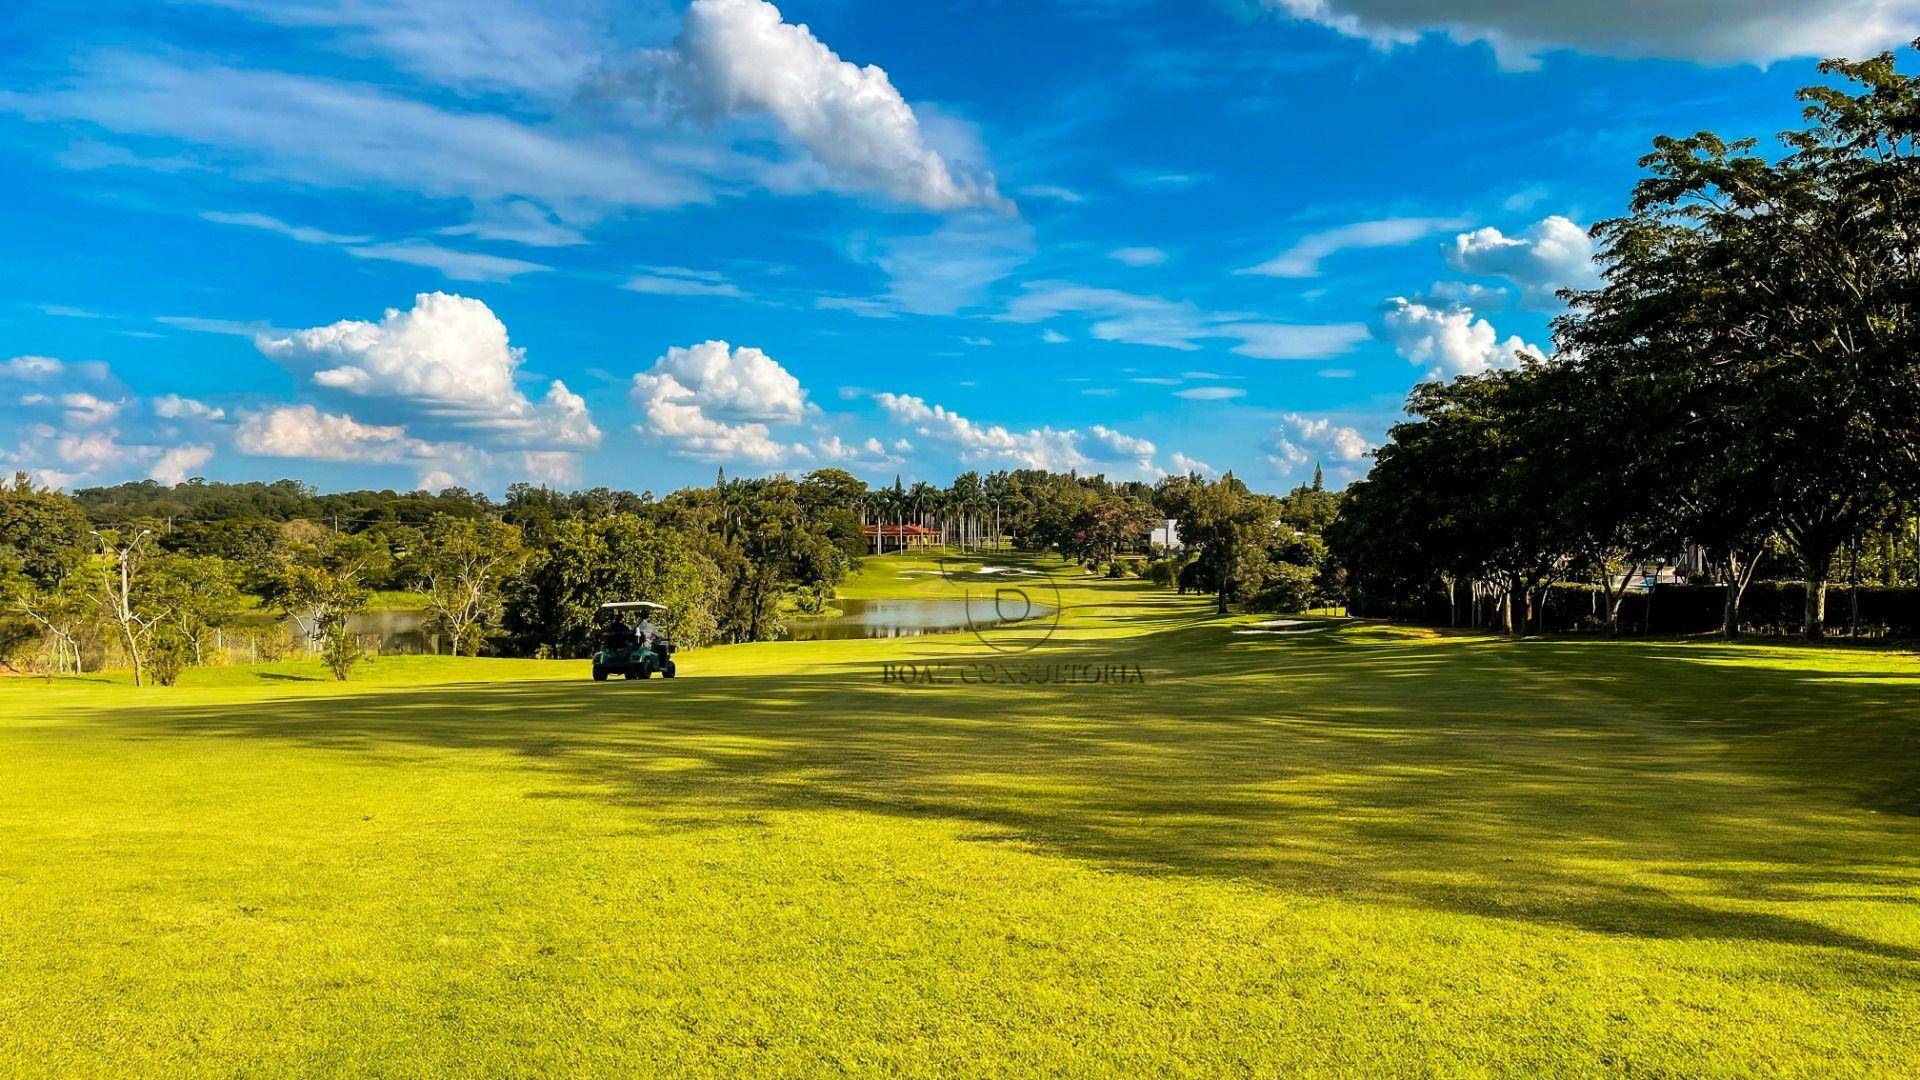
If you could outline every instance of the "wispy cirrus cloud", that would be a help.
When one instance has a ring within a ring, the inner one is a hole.
[[[747,294],[720,272],[680,267],[661,266],[646,268],[623,283],[622,288],[630,291],[657,295],[743,299]]]
[[[615,8],[597,0],[555,0],[543,4],[519,0],[186,0],[201,6],[219,8],[290,29],[322,33],[335,50],[352,55],[380,55],[402,70],[432,84],[469,92],[513,92],[544,97],[565,96],[590,77],[617,43],[612,36]],[[665,5],[646,0],[627,0],[628,10],[653,8],[655,19],[665,19]]]
[[[520,275],[552,269],[546,265],[519,259],[451,248],[426,240],[375,241],[372,237],[345,235],[289,223],[263,213],[208,211],[199,216],[210,222],[268,231],[309,245],[338,247],[353,258],[400,263],[433,269],[452,280],[474,282],[506,282]]]
[[[1444,231],[1465,227],[1468,219],[1445,217],[1400,217],[1358,222],[1309,234],[1273,258],[1238,272],[1244,274],[1284,278],[1310,278],[1320,275],[1322,262],[1340,252],[1401,246]]]
[[[549,270],[549,266],[524,260],[484,253],[459,250],[422,240],[406,240],[351,246],[345,249],[354,258],[400,263],[432,269],[455,281],[476,282],[505,282],[521,275]]]
[[[610,134],[576,134],[554,131],[501,114],[446,108],[365,84],[287,73],[120,52],[83,56],[65,84],[0,96],[0,109],[43,120],[79,120],[128,135],[165,137],[198,146],[223,158],[232,175],[340,188],[369,186],[488,203],[523,197],[547,206],[597,209],[680,206],[712,198],[706,180],[678,163],[661,161]]]
[[[291,224],[266,214],[250,212],[204,211],[199,216],[208,222],[257,229],[278,234],[302,243],[318,245],[342,245],[365,244],[374,239],[368,236],[339,234],[316,228]]]
[[[1033,323],[1068,316],[1089,319],[1089,333],[1098,340],[1196,352],[1207,340],[1233,340],[1232,353],[1261,359],[1318,359],[1345,353],[1367,338],[1367,327],[1359,323],[1291,324],[1268,321],[1246,312],[1211,312],[1191,302],[1056,281],[1029,282],[1024,293],[1013,300],[1000,318],[1010,322]]]

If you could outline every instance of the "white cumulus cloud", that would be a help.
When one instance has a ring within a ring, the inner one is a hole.
[[[682,31],[662,66],[667,83],[695,116],[705,119],[766,115],[841,181],[934,211],[1006,206],[990,175],[969,175],[932,147],[916,114],[878,65],[859,66],[842,59],[805,26],[786,22],[778,8],[764,0],[693,0],[685,12]]]
[[[1336,478],[1344,480],[1353,478],[1372,447],[1371,443],[1353,427],[1337,425],[1331,419],[1298,413],[1283,414],[1281,425],[1270,432],[1265,446],[1268,464],[1278,473],[1289,476],[1310,466],[1328,465]]]
[[[1091,456],[1097,461],[1131,461],[1142,473],[1158,473],[1154,460],[1158,449],[1152,441],[1120,432],[1102,425],[1093,425],[1087,429],[1086,443]]]
[[[703,460],[744,461],[762,465],[775,464],[806,451],[804,446],[774,438],[772,426],[798,424],[809,410],[805,391],[797,379],[763,351],[750,347],[735,348],[723,341],[709,341],[688,348],[672,347],[647,370],[634,376],[630,398],[643,420],[638,429],[673,446],[675,454]]]
[[[59,395],[58,402],[69,424],[82,427],[96,427],[110,422],[118,416],[126,403],[119,401],[108,401],[86,392],[69,392]]]
[[[1215,477],[1219,475],[1218,471],[1206,462],[1189,456],[1180,452],[1174,452],[1171,457],[1174,473],[1182,475],[1196,474],[1206,477]]]
[[[82,474],[92,473],[111,466],[125,459],[129,451],[119,444],[116,431],[70,433],[60,436],[55,443],[55,449],[60,460]]]
[[[346,415],[323,412],[309,404],[242,413],[234,438],[235,446],[248,455],[328,461],[394,462],[409,457],[426,456],[431,450],[425,442],[410,438],[402,425],[365,425]]]
[[[66,370],[67,365],[60,360],[50,357],[29,355],[15,357],[0,363],[0,377],[36,382],[57,377]]]
[[[1543,351],[1514,335],[1502,340],[1492,325],[1466,307],[1434,307],[1401,297],[1389,298],[1381,316],[1379,333],[1404,359],[1425,369],[1426,377],[1438,379],[1517,366],[1517,352],[1544,358]]]
[[[930,404],[920,397],[882,392],[872,397],[895,423],[910,427],[920,435],[952,445],[963,462],[1004,462],[1027,468],[1061,471],[1085,465],[1088,459],[1078,448],[1079,434],[1072,430],[1059,430],[1048,427],[1016,432],[1000,425],[979,424],[942,406]]]
[[[165,450],[150,471],[151,478],[162,485],[173,486],[184,482],[198,469],[210,461],[214,454],[213,447],[206,445],[182,445]]]
[[[870,467],[900,465],[906,461],[903,454],[911,451],[911,445],[901,440],[892,449],[873,436],[857,443],[843,441],[837,434],[813,442],[811,449],[814,455],[828,463]]]
[[[154,414],[163,419],[216,421],[223,420],[226,415],[224,410],[194,399],[174,394],[169,394],[153,399],[151,406]]]
[[[1594,248],[1587,231],[1566,217],[1555,215],[1541,220],[1521,235],[1509,237],[1496,228],[1487,227],[1456,236],[1445,255],[1450,266],[1463,273],[1503,277],[1519,286],[1524,300],[1534,307],[1557,307],[1556,291],[1563,288],[1593,289],[1601,280],[1593,260]]]
[[[1409,44],[1432,32],[1459,42],[1488,42],[1504,68],[1525,69],[1536,66],[1540,52],[1565,49],[1615,57],[1656,57],[1722,63],[1765,63],[1795,57],[1862,56],[1920,38],[1920,9],[1909,0],[1681,0],[1625,5],[1618,0],[1289,0],[1262,0],[1265,6],[1291,18],[1314,22],[1381,46]]]
[[[234,448],[253,456],[378,465],[403,465],[421,470],[417,488],[438,489],[458,483],[472,484],[488,478],[562,484],[578,482],[579,453],[571,451],[514,451],[495,453],[458,440],[434,441],[415,437],[402,425],[364,423],[349,415],[326,412],[304,403],[240,413],[234,435]]]
[[[482,301],[455,295],[428,293],[417,296],[411,310],[389,309],[379,323],[347,320],[278,337],[262,334],[256,342],[261,351],[323,390],[384,403],[404,415],[415,412],[432,422],[483,435],[499,443],[555,449],[589,448],[598,445],[600,433],[592,422],[584,401],[555,379],[539,404],[528,399],[515,383],[523,352],[510,344],[506,327]]]

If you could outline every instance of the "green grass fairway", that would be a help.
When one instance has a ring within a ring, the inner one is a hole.
[[[1920,1075],[1920,665],[1910,653],[1697,642],[1526,642],[1313,620],[1267,627],[1137,583],[1072,578],[1058,632],[1029,654],[998,653],[972,636],[729,647],[684,654],[680,681],[590,683],[584,663],[387,659],[340,686],[309,664],[199,671],[175,690],[138,690],[112,679],[0,682],[0,1075],[811,1075],[842,1071],[920,1074]],[[865,597],[997,588],[1005,575],[933,576],[931,558],[887,556],[845,591]],[[1140,664],[1146,684],[1041,682],[1048,665]],[[935,685],[886,685],[885,663],[993,661]],[[1039,641],[1045,628],[992,632],[1001,647]]]

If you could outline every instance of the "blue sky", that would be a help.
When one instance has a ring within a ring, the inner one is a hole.
[[[1547,348],[1554,288],[1591,280],[1584,228],[1620,211],[1650,138],[1702,129],[1762,138],[1797,122],[1792,90],[1817,78],[1814,57],[1872,52],[1920,36],[1915,6],[1886,0],[1624,3],[1619,0],[1308,0],[936,2],[705,0],[223,0],[76,4],[28,0],[0,17],[0,466],[68,487],[141,478],[308,479],[327,487],[464,485],[498,492],[514,480],[663,490],[713,477],[840,466],[875,481],[949,478],[958,468],[1071,467],[1128,478],[1231,468],[1259,486],[1282,488],[1323,464],[1336,483],[1353,478],[1419,378],[1512,363],[1516,350]]]

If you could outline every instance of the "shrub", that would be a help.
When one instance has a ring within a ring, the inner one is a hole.
[[[262,661],[271,663],[283,660],[295,650],[299,644],[294,634],[283,625],[276,624],[259,629],[255,637],[258,658]]]
[[[324,630],[324,643],[320,656],[338,681],[347,681],[350,671],[367,656],[358,636],[348,630],[345,617],[328,620]]]
[[[1316,572],[1313,568],[1286,563],[1276,563],[1271,565],[1260,590],[1247,600],[1246,607],[1248,611],[1292,614],[1305,612],[1312,606],[1315,595]]]
[[[807,585],[795,591],[793,602],[795,610],[800,614],[808,616],[822,615],[827,609],[832,598],[832,589],[819,585]]]
[[[173,687],[182,671],[192,663],[192,642],[186,635],[170,627],[156,632],[149,647],[146,659],[147,669],[155,684],[164,687]]]

